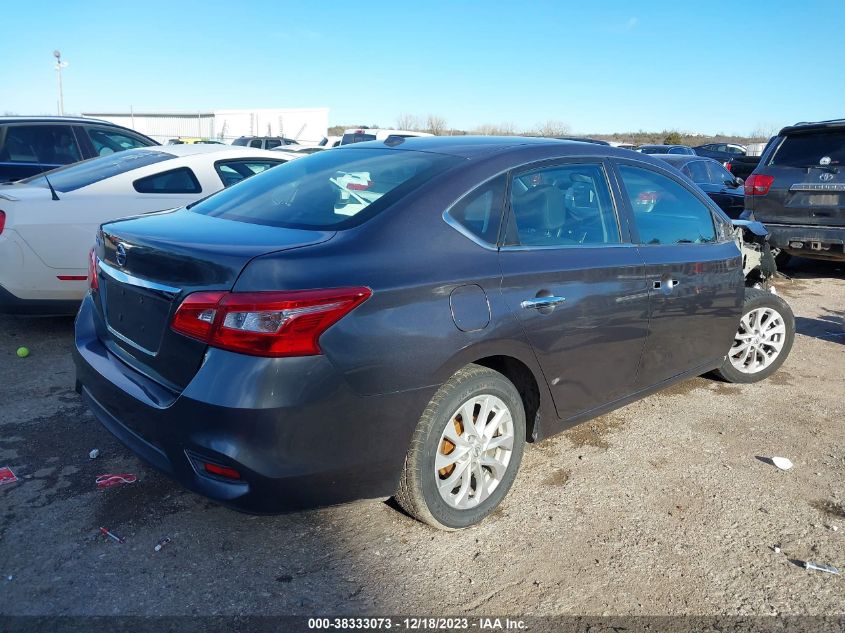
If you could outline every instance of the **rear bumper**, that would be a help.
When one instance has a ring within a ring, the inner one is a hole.
[[[0,313],[7,314],[34,316],[63,316],[75,314],[79,307],[79,301],[52,300],[24,299],[17,296],[0,286]]]
[[[776,224],[763,222],[770,233],[769,243],[772,247],[787,250],[788,252],[804,256],[831,259],[845,259],[845,252],[842,247],[845,243],[845,227],[836,227],[805,225]],[[801,246],[797,247],[798,242]]]
[[[169,475],[189,489],[240,510],[259,513],[271,513],[339,503],[356,499],[390,496],[395,492],[406,452],[417,421],[432,394],[432,389],[364,397],[355,394],[325,356],[275,359],[255,358],[211,348],[194,378],[181,394],[171,392],[114,357],[96,336],[95,328],[96,313],[90,296],[85,298],[77,317],[74,357],[77,371],[77,388],[97,419],[122,442],[152,466]],[[204,472],[200,462],[204,461],[236,469],[241,475],[240,480],[223,479]]]

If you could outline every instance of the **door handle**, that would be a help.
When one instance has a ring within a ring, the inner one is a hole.
[[[540,308],[553,307],[566,301],[565,297],[549,296],[543,296],[522,301],[520,305],[524,309],[535,309]]]
[[[670,279],[665,280],[665,288],[670,291],[680,283],[678,280]],[[657,290],[664,288],[664,282],[661,280],[654,280],[653,283],[653,289]]]

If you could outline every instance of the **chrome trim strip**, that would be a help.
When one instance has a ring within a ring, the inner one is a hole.
[[[790,187],[789,191],[826,192],[845,192],[845,184],[841,183],[833,183],[829,184],[819,183],[796,183]]]
[[[100,270],[118,282],[138,287],[163,293],[174,297],[179,295],[182,291],[182,289],[158,283],[126,273],[117,269],[98,258],[97,263]]]
[[[151,351],[141,346],[127,337],[123,335],[118,332],[107,323],[107,328],[110,334],[111,334],[122,341],[130,345],[134,348],[152,357],[156,357],[156,352]]]
[[[491,251],[496,251],[499,249],[496,246],[482,240],[454,219],[449,213],[449,208],[442,215],[443,220],[450,226],[479,246]]]

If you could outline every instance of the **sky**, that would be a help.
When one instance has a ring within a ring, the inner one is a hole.
[[[845,80],[840,61],[845,2],[806,0],[744,0],[713,2],[694,0],[481,2],[321,1],[190,2],[149,0],[134,2],[67,0],[36,3],[14,2],[3,8],[3,35],[0,39],[0,114],[56,114],[57,94],[54,48],[70,63],[63,71],[65,114],[93,111],[190,111],[235,108],[330,107],[330,125],[395,125],[400,114],[438,115],[456,130],[506,122],[523,131],[549,120],[565,122],[575,134],[674,129],[685,132],[739,134],[772,130],[797,121],[845,117]]]

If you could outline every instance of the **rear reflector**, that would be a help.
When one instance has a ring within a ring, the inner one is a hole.
[[[4,211],[0,210],[0,234],[2,234],[5,227],[6,217],[6,215]]]
[[[203,469],[207,472],[214,475],[231,479],[241,479],[241,474],[236,469],[215,464],[203,462]]]
[[[61,281],[86,281],[89,277],[86,275],[58,275],[57,278]]]
[[[99,289],[99,282],[97,268],[97,258],[96,251],[93,247],[89,253],[88,264],[88,284],[90,289],[96,291]]]
[[[221,292],[198,292],[187,296],[176,311],[171,326],[174,331],[222,349],[251,355],[274,357],[317,355],[321,353],[317,340],[328,328],[370,297],[373,293],[368,287],[270,292],[231,293]]]
[[[765,195],[767,194],[774,180],[774,177],[770,175],[760,174],[751,174],[745,182],[744,187],[745,196]]]

